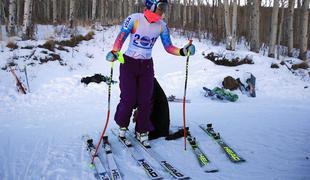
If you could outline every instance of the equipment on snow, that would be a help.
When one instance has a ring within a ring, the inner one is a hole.
[[[229,101],[234,102],[238,100],[238,95],[223,89],[223,88],[216,87],[213,89],[212,90],[205,87],[203,87],[203,90],[207,91],[206,92],[204,96],[207,97],[215,97],[221,100],[225,100]]]
[[[9,66],[10,71],[14,77],[16,81],[16,85],[19,92],[23,94],[26,94],[26,88],[25,87],[17,76],[14,69]]]
[[[26,78],[27,88],[30,93],[30,88],[28,79],[27,70],[26,66],[24,66],[25,78]]]
[[[110,180],[110,177],[109,177],[107,172],[104,166],[100,160],[98,155],[95,152],[96,147],[95,146],[93,143],[93,139],[92,139],[87,135],[86,135],[82,137],[82,138],[85,144],[87,152],[88,152],[90,157],[91,163],[91,168],[94,168],[96,170],[97,174],[96,174],[100,180]]]
[[[169,95],[171,96],[167,97],[167,100],[170,102],[183,102],[183,99],[179,98],[175,98],[177,97],[174,95]],[[187,103],[191,103],[191,100],[187,99],[186,100],[185,102]]]
[[[225,143],[218,132],[215,132],[212,126],[212,124],[208,124],[206,125],[199,125],[199,127],[218,143],[225,153],[230,160],[235,163],[242,162],[246,161],[245,160],[239,156],[236,152]]]
[[[255,86],[256,79],[254,75],[250,73],[249,72],[250,76],[247,80],[246,78],[246,83],[248,84],[247,88],[247,92],[248,91],[250,96],[252,97],[256,97]]]
[[[187,138],[187,142],[188,141],[191,147],[193,152],[195,155],[198,161],[200,166],[204,169],[205,172],[209,173],[218,172],[218,170],[213,163],[210,162],[210,161],[205,154],[201,149],[198,144],[195,137],[194,138],[188,130]]]
[[[180,129],[173,133],[168,135],[165,139],[166,140],[175,140],[180,138],[184,136],[184,130],[185,129],[181,128]],[[189,127],[186,127],[186,131],[190,130],[189,129]]]
[[[143,148],[145,152],[147,152],[149,156],[150,156],[156,161],[172,176],[176,179],[189,179],[189,177],[185,175],[181,171],[176,168],[170,163],[165,159],[163,158],[150,147],[147,147],[142,144],[138,139],[133,137],[133,133],[129,132],[129,136],[128,136],[132,141],[134,144],[138,144]]]
[[[186,135],[187,137],[186,128],[186,119],[185,110],[186,94],[187,86],[188,74],[189,58],[191,54],[190,55],[190,51],[188,51],[187,54],[186,64],[185,79],[184,89],[183,102],[183,121],[184,137],[184,148],[186,151]],[[189,40],[189,45],[193,44],[192,43],[192,40]]]
[[[116,137],[117,135],[118,139],[125,148],[126,148],[127,152],[129,152],[131,156],[137,163],[146,173],[151,180],[154,180],[163,179],[160,175],[156,170],[156,169],[152,167],[148,161],[141,155],[133,145],[131,142],[128,146],[126,143],[126,141],[131,141],[125,137],[124,138],[120,138],[117,134],[117,130],[113,129],[112,128],[112,132]]]
[[[109,83],[108,90],[108,109],[106,121],[104,128],[100,137],[99,142],[96,147],[95,152],[93,156],[92,163],[94,159],[97,154],[99,147],[106,131],[108,125],[110,114],[110,107],[111,101],[110,103],[111,95],[111,84],[113,83]],[[114,66],[114,62],[112,62],[111,65],[110,76],[110,80],[114,79],[113,78],[113,72]]]
[[[110,83],[114,84],[118,82],[113,80],[111,81],[110,77],[102,75],[103,74],[96,74],[92,76],[83,77],[81,80],[81,83],[83,83],[87,85],[92,82],[97,83],[105,82],[105,83],[109,85],[109,83]]]
[[[103,138],[103,142],[102,147],[104,149],[106,157],[105,157],[107,161],[109,171],[111,179],[114,180],[122,180],[121,174],[114,159],[114,158],[111,145],[108,139],[108,136],[104,136]]]

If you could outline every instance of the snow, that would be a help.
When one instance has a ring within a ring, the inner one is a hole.
[[[280,65],[280,69],[271,69],[270,65],[279,61],[249,51],[242,45],[237,45],[237,51],[231,54],[242,56],[251,55],[256,64],[233,67],[218,66],[203,58],[202,52],[226,52],[224,45],[214,46],[207,40],[200,41],[193,39],[198,53],[190,57],[187,96],[192,102],[186,105],[186,121],[192,133],[197,139],[201,147],[212,162],[219,168],[219,172],[206,174],[201,170],[195,157],[187,144],[188,150],[184,150],[183,138],[176,141],[166,141],[162,138],[152,141],[152,146],[155,151],[193,179],[287,179],[310,180],[310,145],[310,125],[309,121],[310,93],[309,82],[309,78],[292,74],[286,67]],[[82,135],[89,134],[97,141],[105,123],[107,110],[107,94],[108,88],[106,84],[90,84],[86,86],[80,83],[81,77],[88,76],[98,73],[109,75],[110,71],[110,63],[105,60],[105,56],[112,46],[120,27],[114,26],[96,32],[95,39],[83,42],[74,48],[67,48],[69,52],[55,50],[68,66],[61,66],[58,61],[41,64],[35,61],[22,58],[13,61],[21,68],[33,61],[33,66],[27,66],[27,70],[31,92],[26,95],[17,94],[14,77],[6,70],[0,70],[0,180],[23,179],[95,179],[93,172],[89,167],[89,158],[81,139]],[[153,50],[156,77],[167,95],[173,94],[179,97],[183,97],[185,66],[185,57],[178,57],[166,54],[159,39]],[[234,103],[215,101],[204,97],[202,87],[205,86],[211,88],[221,85],[223,78],[229,75],[235,78],[242,77],[245,72],[252,72],[256,77],[256,98],[250,98],[238,91],[239,100]],[[110,137],[116,160],[124,179],[148,179],[145,173],[132,159],[113,135],[110,130],[117,127],[113,119],[120,93],[118,85],[112,85],[111,116],[107,133]],[[226,142],[241,156],[246,159],[245,163],[235,164],[229,161],[218,145],[207,136],[197,125],[207,123],[213,123],[215,130],[219,131]],[[54,38],[58,39],[69,38],[62,30],[55,34],[52,26],[38,26],[37,41],[16,41],[19,46],[43,44],[47,39]],[[14,56],[30,55],[33,50],[19,49],[12,51],[5,47],[7,43],[2,41],[0,51],[1,58],[0,67],[11,61]],[[170,103],[171,127],[182,126],[182,103]],[[174,33],[171,38],[175,45],[181,47],[187,43],[187,39]],[[165,179],[171,179],[170,175],[165,172],[156,161],[149,159]],[[114,79],[118,80],[119,72],[119,64],[115,63]],[[76,31],[85,35],[91,29],[79,27]],[[35,55],[39,57],[45,55],[40,52],[45,49],[37,48]],[[24,72],[16,71],[24,79]],[[126,41],[123,51],[128,47]]]

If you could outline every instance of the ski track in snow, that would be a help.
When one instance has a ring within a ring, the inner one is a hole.
[[[190,58],[187,96],[192,102],[186,105],[186,121],[197,141],[207,156],[219,169],[218,173],[204,173],[199,166],[195,156],[188,145],[185,152],[183,139],[175,141],[166,141],[162,138],[151,141],[153,149],[182,171],[193,179],[229,180],[234,179],[306,180],[310,179],[310,130],[309,116],[310,94],[309,89],[303,89],[309,82],[291,74],[283,65],[277,70],[268,68],[274,60],[245,50],[239,46],[237,53],[241,55],[252,54],[256,65],[244,65],[230,68],[216,65],[200,56],[202,51],[223,51],[223,46],[213,46],[207,41],[200,43],[194,40],[198,53]],[[111,67],[104,59],[107,52],[112,46],[119,27],[115,26],[103,31],[96,31],[96,39],[88,42],[84,42],[74,49],[68,47],[69,53],[56,50],[68,65],[63,67],[57,62],[51,62],[41,65],[29,66],[27,70],[30,78],[31,93],[23,96],[16,93],[14,80],[8,72],[0,70],[0,180],[41,179],[45,180],[64,179],[96,179],[92,171],[89,167],[89,157],[80,138],[85,134],[89,134],[97,142],[105,122],[107,107],[107,85],[103,83],[84,86],[80,82],[81,77],[101,73],[108,76]],[[164,52],[161,42],[156,42],[153,53],[155,68],[155,75],[167,95],[175,94],[179,97],[183,96],[185,66],[185,58],[172,56]],[[257,98],[250,98],[236,91],[240,99],[235,103],[216,101],[203,97],[203,86],[209,87],[220,86],[224,77],[230,75],[236,78],[241,77],[244,72],[251,72],[257,77]],[[109,129],[117,127],[113,120],[116,106],[119,100],[119,89],[117,84],[112,86],[111,109],[110,123],[107,133],[110,137],[115,159],[125,180],[138,179],[148,179],[145,173],[127,153]],[[218,145],[201,130],[197,125],[212,122],[215,130],[220,132],[223,139],[247,162],[239,164],[231,163]],[[170,103],[171,127],[182,126],[182,103]],[[165,179],[173,179],[163,170],[160,165],[140,149],[140,153],[144,155]],[[180,47],[187,43],[187,38],[179,37],[173,34],[172,38],[175,45]],[[43,43],[42,38],[48,37],[43,33],[36,36],[41,40],[37,42],[19,42],[17,43],[33,44]],[[5,47],[3,55],[4,59],[11,57],[15,54]],[[118,80],[119,70],[116,62],[113,79]],[[47,34],[53,34],[49,27],[43,26]],[[21,54],[29,54],[28,50],[17,50]],[[86,58],[87,53],[92,54],[95,58]],[[85,33],[89,29],[78,29]],[[104,154],[100,154],[100,158],[104,161]],[[19,65],[25,63],[18,60]],[[127,41],[123,47],[127,47]],[[0,62],[1,66],[6,62]]]

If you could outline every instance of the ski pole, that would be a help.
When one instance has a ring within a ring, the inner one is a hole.
[[[25,64],[24,69],[25,74],[27,85],[28,90],[30,93],[30,89],[29,85],[27,71],[26,66]]]
[[[186,150],[186,138],[187,134],[186,127],[186,121],[185,112],[186,96],[187,85],[188,73],[188,68],[189,60],[190,52],[187,52],[186,66],[185,77],[184,95],[183,96],[183,121],[184,137],[184,150]],[[189,40],[189,44],[191,45],[192,44],[192,40]]]
[[[99,140],[98,144],[97,144],[95,152],[92,158],[91,165],[93,164],[95,156],[96,156],[101,143],[106,131],[108,125],[110,114],[110,108],[111,100],[110,102],[111,96],[111,89],[113,74],[114,64],[114,60],[112,63],[111,61],[111,66],[110,77],[109,81],[110,81],[108,85],[109,85],[108,88],[108,109],[106,121],[105,125]],[[124,63],[124,61],[123,54],[119,51],[118,53],[117,51],[117,56],[119,61],[122,63]]]

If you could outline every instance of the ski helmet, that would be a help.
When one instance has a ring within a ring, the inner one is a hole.
[[[145,4],[146,8],[152,11],[153,12],[155,12],[157,8],[161,9],[162,11],[166,11],[168,4],[168,0],[145,0]]]

